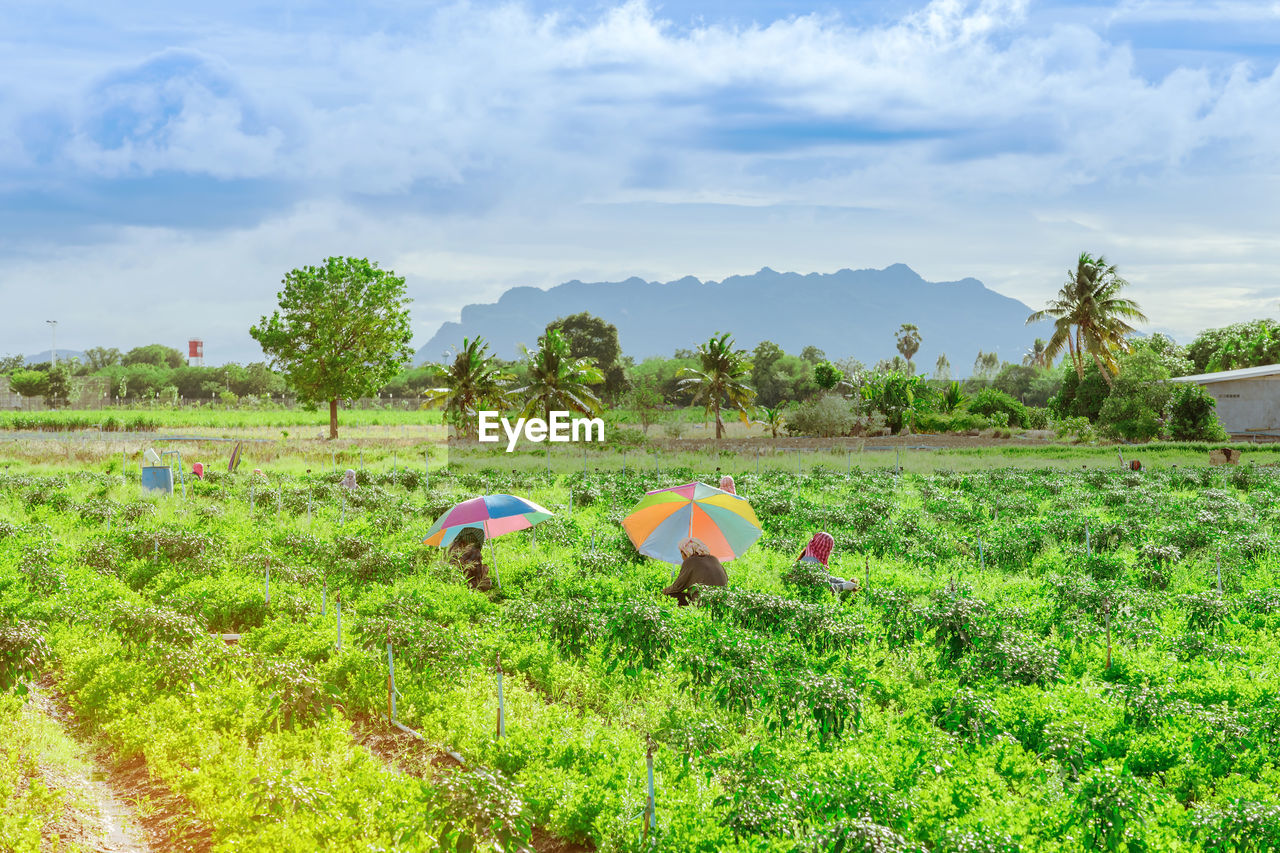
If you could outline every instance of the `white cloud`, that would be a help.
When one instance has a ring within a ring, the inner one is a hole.
[[[1268,238],[1280,221],[1271,187],[1280,168],[1280,70],[1242,63],[1226,71],[1188,66],[1151,81],[1135,70],[1134,48],[1082,23],[1035,25],[1036,6],[1020,0],[938,0],[893,22],[858,27],[833,14],[803,14],[749,27],[719,22],[678,28],[641,1],[589,13],[536,14],[524,6],[455,3],[401,12],[395,27],[296,22],[291,30],[246,21],[129,32],[80,54],[12,40],[9,79],[0,79],[0,112],[0,174],[7,182],[71,188],[95,178],[179,174],[287,183],[296,195],[265,216],[256,208],[226,232],[121,228],[109,221],[88,247],[55,230],[28,241],[0,278],[0,292],[37,312],[52,293],[27,294],[23,284],[42,269],[57,271],[62,306],[82,306],[87,325],[116,303],[159,300],[177,281],[208,339],[238,339],[236,358],[252,356],[242,330],[268,306],[282,271],[335,253],[370,255],[409,275],[419,298],[415,322],[425,329],[514,284],[548,285],[570,278],[724,276],[764,266],[805,271],[906,262],[934,280],[976,275],[1005,292],[1038,303],[1080,250],[1105,251],[1131,271],[1152,316],[1184,335],[1267,298],[1267,265],[1280,260]],[[1123,2],[1112,21],[1194,16],[1194,4]],[[1216,275],[1232,277],[1231,294],[1205,295],[1202,310],[1175,302]],[[1246,17],[1245,4],[1216,4],[1224,14]],[[144,334],[131,317],[128,341]]]

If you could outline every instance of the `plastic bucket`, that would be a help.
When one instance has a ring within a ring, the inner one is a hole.
[[[142,466],[141,484],[143,492],[158,492],[168,495],[172,495],[174,490],[172,469],[166,466]]]

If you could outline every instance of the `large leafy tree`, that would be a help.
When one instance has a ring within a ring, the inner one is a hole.
[[[600,318],[585,311],[558,319],[547,325],[547,331],[558,330],[567,341],[570,355],[575,359],[586,358],[591,360],[602,374],[602,385],[598,389],[607,399],[614,400],[627,388],[626,375],[621,361],[622,355],[616,326]]]
[[[682,368],[680,385],[694,390],[694,402],[702,402],[715,418],[717,439],[723,438],[723,422],[720,415],[723,405],[737,409],[744,423],[749,423],[747,407],[755,397],[755,391],[747,385],[745,380],[750,376],[752,366],[746,350],[734,349],[734,342],[730,334],[720,334],[699,345],[697,352],[699,368]]]
[[[162,344],[151,344],[134,348],[120,358],[120,362],[127,367],[137,364],[147,364],[170,368],[177,368],[185,364],[185,358],[179,350]],[[113,350],[106,350],[106,357],[109,358]],[[114,350],[115,355],[119,356],[118,350]],[[96,353],[100,358],[103,353]]]
[[[590,358],[573,358],[568,340],[558,329],[549,328],[539,349],[527,354],[527,368],[528,384],[514,392],[526,399],[522,414],[527,417],[538,413],[549,421],[551,410],[565,410],[593,414],[600,410],[602,403],[589,386],[603,382],[605,376]]]
[[[1146,317],[1136,302],[1119,294],[1129,283],[1119,275],[1115,265],[1108,264],[1103,256],[1094,257],[1083,252],[1078,258],[1076,270],[1068,272],[1068,280],[1045,308],[1030,315],[1027,324],[1053,318],[1054,331],[1046,346],[1044,357],[1050,363],[1065,347],[1079,379],[1083,379],[1086,358],[1094,362],[1109,388],[1118,370],[1117,353],[1126,350],[1125,337],[1135,331],[1128,321],[1147,322]]]
[[[452,362],[442,366],[440,380],[443,387],[428,395],[428,400],[444,402],[448,420],[465,436],[471,436],[476,430],[478,412],[485,409],[506,408],[509,393],[506,386],[511,377],[503,372],[484,339],[478,336],[474,339],[464,339],[462,348],[458,350]]]
[[[278,309],[249,330],[275,368],[281,370],[305,407],[312,408],[327,400],[330,413],[330,439],[337,437],[339,400],[370,395],[396,375],[412,357],[411,330],[404,278],[365,259],[331,256],[320,265],[294,269],[284,276]]]

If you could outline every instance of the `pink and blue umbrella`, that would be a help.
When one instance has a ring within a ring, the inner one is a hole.
[[[528,528],[552,517],[552,513],[543,507],[527,499],[505,494],[494,494],[466,500],[454,506],[434,522],[423,541],[425,544],[442,547],[450,546],[461,530],[469,528],[482,530],[487,539]]]

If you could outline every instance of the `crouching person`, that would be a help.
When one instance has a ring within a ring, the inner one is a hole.
[[[450,561],[459,567],[471,588],[482,591],[492,590],[493,584],[489,574],[489,568],[482,561],[482,540],[478,542],[470,538],[460,539],[451,546]]]
[[[680,571],[675,581],[662,592],[676,598],[679,606],[687,606],[694,598],[697,592],[690,588],[696,585],[715,586],[727,586],[727,574],[719,559],[712,555],[707,547],[700,539],[690,537],[679,543],[679,550],[683,559]]]
[[[831,591],[837,594],[841,592],[857,592],[859,587],[856,580],[847,580],[830,574],[828,568],[828,562],[834,549],[834,538],[826,532],[817,532],[811,539],[799,557],[798,562],[805,563],[817,563],[821,565]]]

